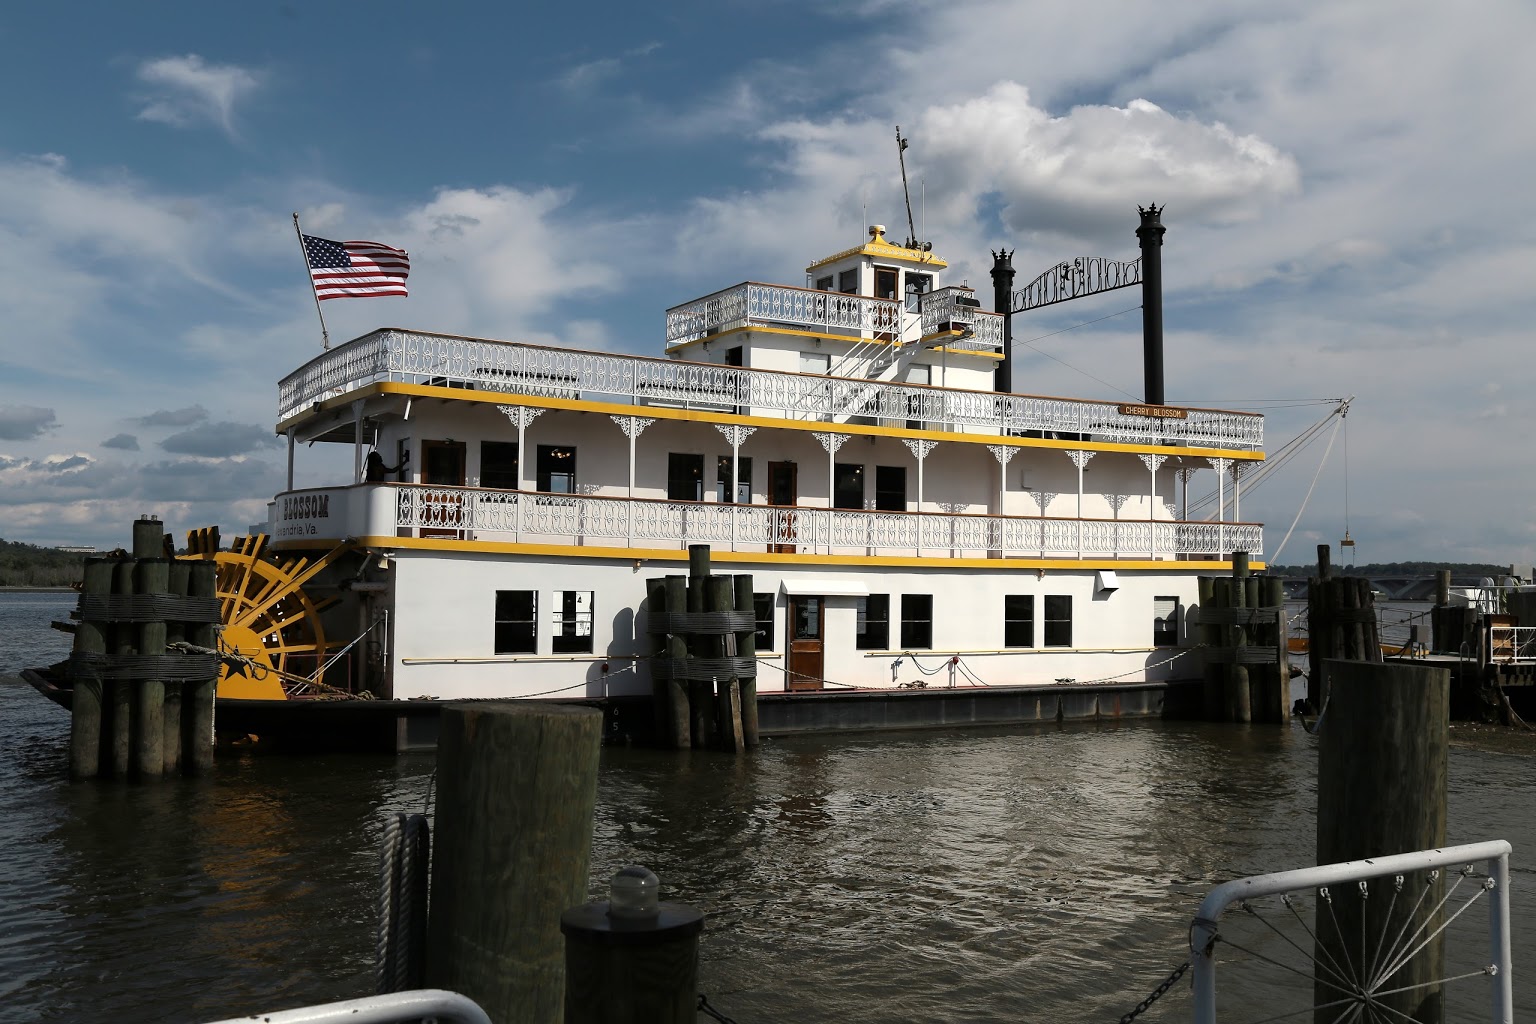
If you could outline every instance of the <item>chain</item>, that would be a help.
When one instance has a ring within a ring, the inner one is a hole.
[[[1187,960],[1176,969],[1156,988],[1132,1010],[1120,1018],[1120,1024],[1128,1024],[1150,1007],[1175,984],[1191,965],[1191,961]]]
[[[697,1010],[724,1024],[737,1024],[733,1019],[724,1015],[711,1005],[705,994],[699,993],[698,998]]]

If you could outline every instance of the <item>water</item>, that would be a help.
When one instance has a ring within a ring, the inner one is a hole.
[[[694,904],[710,915],[701,948],[701,990],[739,1022],[1105,1020],[1121,1016],[1185,957],[1186,927],[1201,894],[1222,879],[1310,863],[1313,843],[1315,740],[1301,730],[1136,722],[1118,727],[930,733],[773,741],[753,758],[605,750],[595,826],[593,892],[623,863],[644,862],[663,878],[663,898]],[[214,778],[146,786],[66,783],[68,717],[22,684],[0,682],[0,807],[9,840],[0,849],[0,1021],[194,1021],[371,993],[376,861],[385,813],[424,807],[432,758],[220,756]],[[1451,841],[1506,838],[1515,844],[1516,991],[1520,1016],[1536,1012],[1521,972],[1536,945],[1536,902],[1530,894],[1536,839],[1529,794],[1536,758],[1458,746],[1451,759]],[[69,638],[46,629],[74,603],[71,595],[0,594],[0,676],[63,656]],[[1190,996],[1181,985],[1141,1019],[1187,1020]],[[1227,1005],[1250,1001],[1247,988],[1229,974]]]

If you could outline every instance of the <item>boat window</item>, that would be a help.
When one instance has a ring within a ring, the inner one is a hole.
[[[667,495],[669,500],[698,502],[703,500],[703,458],[702,454],[677,453],[668,453],[668,486]]]
[[[830,371],[830,353],[801,352],[799,356],[800,372],[810,374],[827,375]]]
[[[790,602],[795,614],[793,639],[798,640],[820,640],[821,621],[820,606],[821,598],[813,596],[802,596]]]
[[[1034,647],[1034,595],[1005,595],[1004,647]]]
[[[725,504],[730,501],[730,497],[733,460],[731,456],[720,456],[717,461],[716,500]],[[737,495],[735,501],[739,504],[751,504],[752,470],[752,459],[748,457],[740,457],[738,461],[737,474]]]
[[[537,449],[537,490],[546,493],[572,494],[576,489],[576,448],[569,446],[554,446],[540,445]]]
[[[898,271],[893,268],[876,267],[875,272],[875,294],[877,298],[894,301],[897,297],[897,287]]]
[[[1068,595],[1045,595],[1044,600],[1044,647],[1072,647],[1072,597]]]
[[[505,489],[520,489],[518,450],[517,442],[481,441],[479,485],[486,488]]]
[[[838,291],[847,294],[857,294],[859,289],[859,276],[857,268],[843,271],[839,274]]]
[[[593,653],[593,592],[575,591],[555,591],[553,595],[551,646],[552,653]]]
[[[901,466],[877,466],[875,477],[875,506],[877,510],[907,512],[906,468]]]
[[[889,594],[872,594],[865,597],[856,598],[857,623],[856,632],[856,650],[886,650],[889,646]]]
[[[932,647],[932,595],[918,595],[908,594],[901,597],[901,645],[903,649],[927,649]]]
[[[930,275],[918,274],[908,272],[905,276],[904,288],[905,302],[905,309],[909,312],[919,312],[921,308],[921,296],[930,290],[932,279]]]
[[[829,275],[822,277],[818,277],[815,282],[815,288],[818,290],[827,291],[831,291],[834,281],[833,276]]]
[[[506,591],[498,590],[495,596],[494,654],[536,654],[536,594],[533,590]]]
[[[847,464],[837,463],[834,468],[834,482],[833,507],[843,509],[856,509],[860,510],[864,508],[864,468],[863,464]]]
[[[756,652],[774,651],[774,634],[776,593],[753,593],[754,612],[756,623]]]
[[[1156,596],[1153,601],[1153,646],[1174,646],[1178,645],[1179,617],[1179,605],[1178,598],[1174,596]]]

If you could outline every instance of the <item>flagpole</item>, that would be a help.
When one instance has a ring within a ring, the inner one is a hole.
[[[317,310],[322,331],[323,346],[324,350],[329,350],[329,338],[317,290],[315,286],[312,269],[308,259],[308,255],[303,243],[303,235],[300,227],[298,215],[295,211],[292,216],[301,251],[306,264],[306,269]]]

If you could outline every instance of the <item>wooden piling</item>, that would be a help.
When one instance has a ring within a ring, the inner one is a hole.
[[[561,917],[561,928],[566,937],[566,985],[565,1024],[693,1024],[699,1014],[697,991],[698,942],[704,915],[689,907],[660,902],[654,915],[639,917],[614,916],[607,901],[570,908]]]
[[[1216,622],[1216,577],[1200,576],[1197,581],[1201,613],[1199,631],[1200,641],[1208,651],[1223,646],[1223,630]],[[1202,718],[1207,721],[1221,721],[1224,716],[1224,702],[1223,689],[1224,667],[1208,657],[1205,661],[1202,691]]]
[[[132,681],[116,679],[108,682],[106,691],[109,695],[109,716],[104,731],[105,747],[103,757],[108,774],[120,779],[128,776],[131,764],[131,751]],[[116,657],[131,656],[137,652],[137,628],[133,623],[117,622],[110,627],[111,642],[110,653]],[[119,559],[113,568],[113,593],[117,595],[132,595],[134,587],[134,563],[132,559]]]
[[[165,684],[162,717],[163,772],[167,774],[178,773],[181,769],[182,723],[183,707],[182,697],[183,683],[169,682]],[[188,596],[191,568],[187,561],[174,560],[169,563],[168,576],[168,589],[173,596],[182,597]],[[166,645],[187,640],[187,628],[184,622],[174,620],[166,623]]]
[[[103,685],[96,670],[81,665],[72,667],[70,674],[71,686],[70,776],[77,780],[97,777],[99,773],[103,726]],[[83,616],[73,635],[73,652],[87,658],[105,655],[107,648],[107,627],[98,621]],[[86,558],[84,564],[82,582],[82,597],[106,597],[111,591],[115,560],[104,558]]]
[[[718,679],[716,685],[716,724],[720,749],[735,753],[744,750],[740,679],[737,674],[729,674]],[[734,585],[731,577],[722,575],[708,577],[706,588],[707,609],[712,612],[728,613],[734,609]],[[737,642],[735,632],[725,632],[711,637],[706,656],[723,659],[736,654]]]
[[[564,942],[559,928],[562,911],[585,900],[602,729],[602,713],[592,709],[509,701],[448,705],[442,710],[438,754],[438,792],[425,984],[459,992],[478,1002],[493,1020],[551,1024],[561,1021],[564,990]]]
[[[668,739],[675,749],[688,749],[693,746],[691,695],[687,682],[669,677],[666,682],[668,696],[667,703],[669,719]],[[687,609],[687,578],[679,574],[665,577],[664,590],[668,613],[679,612]],[[687,639],[675,632],[667,639],[666,658],[675,665],[683,662],[689,654]]]
[[[182,758],[184,773],[196,775],[212,772],[214,756],[215,678],[204,681],[186,685],[183,690],[182,713]],[[190,565],[189,596],[211,598],[217,597],[216,564],[212,561],[193,561]],[[188,641],[195,646],[214,649],[218,641],[214,623],[195,623],[188,627]]]
[[[1331,691],[1329,710],[1319,738],[1317,823],[1317,864],[1326,864],[1437,848],[1445,846],[1450,672],[1445,669],[1401,662],[1386,664],[1330,658],[1325,667]],[[1342,936],[1387,936],[1413,933],[1435,912],[1443,882],[1429,883],[1423,872],[1409,877],[1403,896],[1395,900],[1381,888],[1391,884],[1389,879],[1371,882],[1370,896],[1363,900],[1356,886],[1333,886],[1332,909],[1338,928],[1318,929],[1320,962],[1362,964],[1361,950],[1341,948]],[[1441,1020],[1440,987],[1431,983],[1443,975],[1443,952],[1438,938],[1390,980],[1394,995],[1378,996],[1396,1019]],[[1318,980],[1314,990],[1318,1005],[1339,999],[1338,990]],[[1432,890],[1423,901],[1417,897],[1427,884]],[[1318,1022],[1337,1013],[1319,1010]]]
[[[133,730],[134,770],[141,779],[160,778],[164,770],[164,682],[159,679],[137,679],[130,681]],[[135,568],[135,593],[142,595],[163,595],[169,592],[169,563],[163,558],[138,558]],[[138,650],[141,656],[163,656],[166,648],[167,625],[164,620],[138,622]],[[155,548],[159,547],[157,529]],[[135,542],[139,532],[136,523]]]
[[[757,681],[754,667],[753,675],[740,677],[740,716],[744,746],[749,749],[757,747],[760,743],[757,704]],[[734,577],[734,601],[736,610],[755,613],[753,578],[750,574],[739,574]],[[755,649],[756,631],[755,627],[736,633],[737,655],[756,666],[756,654]]]
[[[1228,667],[1227,686],[1227,709],[1229,721],[1245,723],[1252,721],[1252,704],[1248,666],[1239,660],[1241,650],[1247,646],[1248,639],[1247,628],[1240,623],[1229,627],[1229,645],[1235,652],[1234,662]],[[1233,552],[1232,565],[1233,576],[1230,582],[1231,599],[1227,607],[1239,609],[1248,607],[1247,592],[1250,575],[1248,552]]]
[[[691,680],[687,683],[691,716],[692,744],[696,749],[713,747],[716,739],[713,688],[709,681]],[[686,609],[688,613],[701,614],[707,609],[706,585],[710,566],[710,548],[706,545],[689,545],[689,572]],[[703,655],[699,637],[690,636],[688,643],[690,652],[696,655]]]
[[[1279,577],[1264,577],[1262,606],[1275,609],[1275,621],[1268,638],[1276,652],[1276,658],[1265,693],[1265,716],[1260,720],[1277,723],[1287,722],[1290,716],[1290,683],[1288,637],[1289,630],[1285,608],[1285,592],[1283,582]]]

